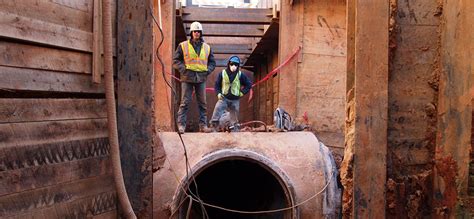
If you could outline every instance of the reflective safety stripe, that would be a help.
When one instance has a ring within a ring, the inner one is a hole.
[[[183,52],[186,69],[198,72],[207,72],[208,70],[207,66],[209,54],[210,54],[210,47],[208,44],[204,43],[202,45],[200,54],[199,57],[194,49],[194,48],[189,40],[181,43],[180,44]]]
[[[231,93],[235,96],[243,96],[243,94],[240,90],[241,85],[240,84],[240,80],[241,72],[239,71],[234,79],[231,85],[229,77],[225,69],[222,72],[222,91],[224,95],[227,95],[230,87]]]

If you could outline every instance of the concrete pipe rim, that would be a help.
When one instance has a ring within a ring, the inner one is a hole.
[[[208,168],[220,162],[232,160],[241,160],[257,164],[258,165],[270,173],[278,182],[284,193],[285,201],[288,206],[294,206],[296,203],[296,195],[293,184],[287,174],[274,162],[265,156],[254,151],[238,149],[220,149],[207,154],[190,169],[188,178],[184,177],[180,182],[175,192],[174,198],[171,205],[173,210],[179,210],[180,206],[179,205],[186,196],[182,189],[187,187],[191,181],[193,175],[196,177]],[[294,219],[299,218],[299,207],[294,207],[291,211],[289,218]],[[178,213],[172,218],[179,218]]]

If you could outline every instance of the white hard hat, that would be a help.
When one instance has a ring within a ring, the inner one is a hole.
[[[196,22],[191,23],[190,30],[191,31],[201,31],[202,33],[203,29],[201,23],[200,23],[196,21]]]

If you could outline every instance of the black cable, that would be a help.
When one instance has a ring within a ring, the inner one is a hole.
[[[177,94],[175,90],[171,84],[166,78],[164,64],[159,54],[159,50],[162,45],[164,41],[164,34],[153,13],[153,11],[150,7],[150,12],[156,26],[158,27],[161,37],[160,43],[159,43],[155,52],[155,54],[159,61],[162,69],[162,76],[167,85],[171,90],[174,96],[178,95]],[[196,194],[193,193],[189,187],[189,185],[187,185],[190,194],[196,199],[197,199],[201,207],[202,214],[203,218],[209,218],[209,217],[205,208],[202,200],[199,195],[198,188],[194,174],[191,174],[192,182],[194,185],[196,190]],[[187,154],[187,151],[186,146],[180,132],[178,132],[179,137],[183,147],[186,165],[186,179],[189,179],[189,171],[187,170],[191,170]],[[171,109],[170,104],[168,104],[168,107],[171,114]],[[177,125],[177,119],[178,118],[174,117],[175,122]]]

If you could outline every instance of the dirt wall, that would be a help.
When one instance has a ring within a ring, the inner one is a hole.
[[[400,1],[392,0],[391,5],[392,15],[391,19],[389,87],[388,153],[387,162],[387,218],[419,217],[431,214],[430,202],[432,191],[433,160],[436,142],[437,117],[440,52],[440,25],[442,13],[442,6],[435,0],[411,1]]]

